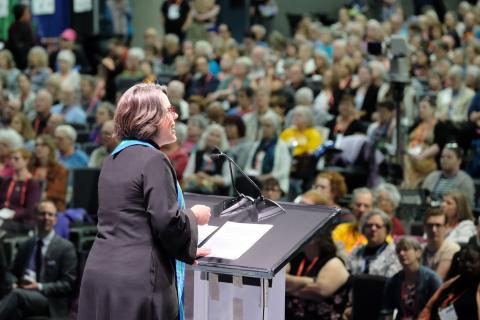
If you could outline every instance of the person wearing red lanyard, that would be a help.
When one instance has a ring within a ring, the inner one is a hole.
[[[338,258],[336,251],[336,247],[329,233],[322,233],[309,242],[304,248],[303,252],[296,256],[287,267],[286,284],[286,319],[337,319],[335,316],[341,317],[347,304],[349,287],[348,282],[349,274],[342,260]]]
[[[442,281],[438,275],[432,270],[419,264],[422,251],[420,243],[415,238],[407,236],[402,238],[396,245],[396,250],[399,261],[402,266],[402,270],[400,271],[387,281],[384,296],[383,309],[389,313],[396,309],[397,313],[396,319],[413,319],[417,318],[429,299],[440,286]]]
[[[461,251],[459,263],[460,274],[448,280],[435,292],[418,318],[420,320],[435,320],[456,319],[461,320],[480,319],[480,310],[479,306],[480,302],[480,247],[477,245],[469,245]]]
[[[38,180],[32,179],[32,175],[28,170],[27,166],[31,156],[30,152],[22,147],[13,151],[11,155],[11,162],[15,172],[13,177],[3,179],[0,184],[0,204],[2,208],[0,212],[1,229],[8,232],[24,232],[33,228],[34,224],[34,211],[36,206],[40,200],[41,189]]]

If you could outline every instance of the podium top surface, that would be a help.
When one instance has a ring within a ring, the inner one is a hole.
[[[304,243],[308,241],[324,226],[338,213],[339,209],[322,206],[299,205],[291,203],[280,203],[286,212],[260,222],[262,224],[272,224],[273,228],[266,233],[258,242],[238,259],[232,260],[205,257],[198,259],[198,265],[193,268],[205,271],[236,276],[242,276],[258,278],[273,278],[278,271],[288,262]],[[203,204],[212,207],[228,197],[193,194],[185,193],[185,199],[187,208],[197,204]],[[219,226],[226,221],[212,215],[209,224]]]

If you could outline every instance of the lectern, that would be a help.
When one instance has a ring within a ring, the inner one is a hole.
[[[291,203],[279,203],[285,209],[285,213],[277,214],[258,222],[246,221],[244,222],[269,224],[274,225],[266,234],[238,259],[233,260],[205,257],[198,260],[198,265],[188,269],[185,298],[186,318],[198,320],[247,320],[266,319],[283,320],[285,307],[285,266],[292,257],[300,250],[301,246],[307,242],[338,213],[339,209],[322,206],[314,206],[298,205]],[[213,207],[228,198],[223,197],[192,194],[185,193],[187,207],[197,204],[203,204]],[[227,219],[211,215],[210,225],[220,226],[225,223]],[[193,281],[193,294],[191,293],[192,287]]]

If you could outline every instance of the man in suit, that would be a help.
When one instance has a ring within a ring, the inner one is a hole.
[[[54,227],[56,221],[57,209],[51,201],[44,201],[39,204],[37,212],[38,221],[36,235],[22,243],[15,258],[11,272],[13,280],[12,289],[0,302],[0,319],[21,319],[28,316],[48,316],[56,318],[66,318],[68,314],[68,298],[76,278],[77,259],[74,247],[69,241],[63,239],[55,234]]]

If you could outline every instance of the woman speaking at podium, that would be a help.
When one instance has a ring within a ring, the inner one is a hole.
[[[78,320],[109,319],[183,319],[182,299],[183,295],[184,263],[193,264],[196,257],[208,254],[207,250],[197,249],[197,226],[209,222],[210,208],[198,204],[189,209],[184,209],[183,195],[176,178],[175,171],[167,157],[159,150],[161,146],[175,141],[175,120],[178,116],[168,100],[165,87],[153,84],[137,84],[126,91],[119,100],[114,119],[116,136],[121,142],[104,163],[99,180],[98,232],[86,264],[81,285]]]

